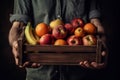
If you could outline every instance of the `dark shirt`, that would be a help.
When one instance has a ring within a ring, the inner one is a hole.
[[[100,14],[98,10],[99,8],[96,2],[98,0],[15,0],[14,8],[14,12],[10,19],[11,22],[15,20],[22,21],[25,23],[26,23],[30,20],[32,20],[32,21],[34,25],[34,26],[40,22],[44,22],[48,24],[49,24],[50,21],[56,19],[59,15],[63,20],[64,22],[68,22],[74,18],[78,17],[84,19],[86,21],[87,21],[92,18],[100,17]]]
[[[85,21],[87,22],[88,21],[92,18],[100,17],[100,14],[98,10],[99,8],[96,2],[98,0],[13,0],[15,1],[14,8],[14,12],[12,16],[11,14],[10,20],[11,22],[16,21],[21,21],[25,23],[28,23],[26,22],[31,21],[34,27],[39,23],[41,22],[45,22],[45,23],[49,24],[49,22],[59,17],[61,17],[64,22],[69,22],[74,18],[81,18]],[[89,74],[92,74],[90,69],[85,69],[79,66],[55,66],[51,65],[53,66],[42,66],[38,68],[26,68],[27,72],[26,79],[29,80],[89,80],[95,79]],[[88,78],[88,74],[90,75]],[[87,74],[87,78],[86,76]]]

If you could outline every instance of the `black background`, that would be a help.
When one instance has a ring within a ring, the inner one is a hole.
[[[100,0],[102,16],[102,22],[104,27],[107,34],[107,43],[109,51],[108,61],[108,65],[106,69],[101,72],[103,73],[99,75],[97,75],[102,77],[102,79],[106,79],[106,80],[110,79],[115,80],[119,80],[118,77],[118,72],[119,66],[118,68],[119,60],[118,62],[120,52],[119,51],[119,47],[116,46],[119,46],[119,41],[120,21],[120,8],[118,0]],[[25,72],[26,73],[24,69],[21,69],[19,68],[15,65],[13,56],[11,51],[11,47],[9,45],[8,40],[8,36],[9,30],[11,27],[11,23],[9,21],[10,14],[12,13],[13,5],[13,0],[0,0],[0,51],[0,78],[3,78],[5,80],[24,80],[25,76]]]

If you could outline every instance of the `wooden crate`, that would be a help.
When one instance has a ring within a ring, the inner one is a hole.
[[[76,46],[71,46],[67,45],[63,46],[45,45],[45,46],[38,45],[34,45],[24,44],[22,40],[23,39],[20,39],[18,40],[19,48],[18,50],[20,54],[20,58],[19,65],[21,65],[26,61],[34,62],[39,63],[45,65],[79,65],[79,62],[82,61],[86,60],[91,61],[96,61],[98,63],[102,62],[101,61],[101,41],[99,40],[97,41],[97,45],[87,46],[80,45]]]

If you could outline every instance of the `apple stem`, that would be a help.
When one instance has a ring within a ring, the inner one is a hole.
[[[62,20],[62,17],[59,15],[56,17],[61,20]]]

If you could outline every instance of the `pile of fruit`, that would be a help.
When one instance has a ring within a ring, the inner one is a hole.
[[[76,18],[72,20],[70,21],[72,22],[66,23],[65,23],[61,20],[60,19],[56,19],[50,22],[50,24],[47,24],[42,22],[38,24],[37,24],[35,28],[32,28],[31,23],[29,22],[26,27],[25,30],[25,35],[27,43],[31,44],[32,45],[38,45],[36,44],[43,45],[86,45],[84,46],[96,45],[97,41],[96,34],[97,29],[96,26],[89,22],[90,23],[84,23],[84,21],[80,18]]]

